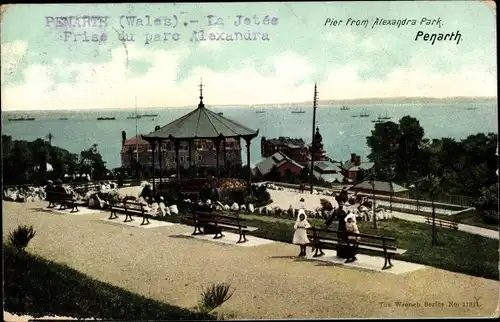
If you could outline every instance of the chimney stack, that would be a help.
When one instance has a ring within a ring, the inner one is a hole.
[[[357,161],[356,160],[356,154],[355,153],[351,153],[351,157],[350,161],[353,162]]]
[[[356,164],[355,162],[356,166],[359,166],[361,162],[360,161],[360,157],[358,154],[356,157]]]

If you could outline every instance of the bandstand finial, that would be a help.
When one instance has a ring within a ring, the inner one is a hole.
[[[199,107],[204,107],[203,98],[203,87],[202,78],[200,78],[200,86],[199,84],[200,92],[200,97],[199,95],[200,100]]]

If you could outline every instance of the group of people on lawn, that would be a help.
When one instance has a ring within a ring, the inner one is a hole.
[[[359,237],[351,234],[359,234],[359,230],[356,223],[356,216],[345,209],[344,205],[347,200],[347,194],[342,192],[337,196],[335,198],[339,206],[332,213],[325,223],[327,229],[336,218],[338,221],[338,236],[341,241],[338,245],[337,252],[338,257],[346,258],[346,264],[357,260],[356,256],[357,244]],[[306,247],[311,243],[307,236],[307,229],[312,227],[307,220],[307,216],[304,209],[300,209],[298,213],[297,219],[294,225],[295,232],[292,243],[300,246],[300,252],[298,256],[306,256]]]

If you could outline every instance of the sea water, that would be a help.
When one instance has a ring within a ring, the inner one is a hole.
[[[409,115],[418,119],[425,132],[425,137],[431,138],[451,137],[459,140],[476,133],[498,132],[498,108],[495,102],[479,103],[416,104],[377,104],[369,106],[353,106],[348,110],[340,110],[339,106],[322,106],[317,108],[316,123],[323,137],[324,148],[331,159],[347,161],[352,153],[357,153],[364,161],[370,152],[365,138],[370,135],[375,123],[371,122],[379,116],[390,116],[392,122],[397,122],[404,116]],[[2,112],[2,134],[10,135],[15,140],[33,140],[46,137],[49,132],[53,135],[52,144],[63,148],[73,153],[78,153],[96,143],[99,151],[110,168],[120,167],[121,132],[126,131],[127,138],[134,136],[136,132],[136,120],[126,118],[134,114],[134,110],[101,110],[88,111],[52,111]],[[260,145],[261,137],[271,138],[285,136],[304,139],[305,143],[310,143],[312,138],[312,124],[313,112],[311,106],[303,106],[304,113],[291,113],[292,108],[264,108],[265,113],[256,113],[256,108],[244,107],[207,107],[215,112],[223,112],[224,116],[258,131],[260,135],[251,142],[251,162],[252,166],[261,160]],[[138,109],[138,114],[158,114],[158,117],[144,117],[137,120],[137,129],[139,134],[146,134],[153,131],[156,125],[163,126],[193,110],[195,108],[155,108],[153,109]],[[10,122],[6,119],[19,116],[35,117],[36,121]],[[116,120],[104,121],[97,121],[97,117],[115,116]],[[246,147],[242,140],[242,160],[246,163]],[[359,114],[365,111],[371,116],[362,118]],[[57,120],[62,117],[68,117],[68,120]],[[475,106],[474,110],[466,109]]]

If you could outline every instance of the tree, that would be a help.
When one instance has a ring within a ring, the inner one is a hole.
[[[122,140],[122,146],[124,146],[126,139],[126,132],[124,131],[121,132]]]
[[[300,171],[299,175],[299,179],[301,183],[308,183],[309,181],[309,169],[306,167],[305,167]]]
[[[411,182],[411,171],[417,169],[421,172],[423,172],[422,166],[424,165],[423,159],[425,156],[423,152],[425,144],[424,135],[424,131],[418,120],[410,116],[406,116],[400,119],[399,123],[389,122],[375,124],[375,128],[367,138],[367,144],[370,148],[371,152],[368,156],[369,160],[375,163],[375,170],[378,177],[382,180],[388,180],[387,176],[390,172],[389,169],[394,167],[394,181]]]
[[[388,168],[395,165],[395,161],[397,157],[397,152],[399,147],[400,135],[398,123],[390,122],[386,122],[384,123],[379,123],[375,124],[375,128],[372,132],[371,136],[367,137],[367,144],[371,149],[371,153],[367,156],[371,161],[375,163],[373,170],[381,180],[385,178]]]
[[[105,164],[106,163],[102,158],[101,154],[97,151],[97,144],[93,144],[89,149],[85,150],[80,153],[80,166],[84,173],[90,173],[93,180],[101,180],[106,177],[107,171]]]
[[[499,224],[498,206],[499,198],[498,196],[499,190],[498,184],[493,184],[490,186],[481,190],[481,195],[478,199],[474,204],[474,205],[478,211],[482,212],[483,217],[483,221],[488,224]]]
[[[405,116],[399,120],[399,140],[394,159],[394,171],[389,173],[393,176],[393,180],[403,182],[411,182],[411,171],[417,170],[417,171],[422,172],[422,166],[423,164],[421,158],[423,157],[422,152],[424,136],[424,130],[416,118],[409,116]]]
[[[377,229],[376,215],[375,210],[376,207],[375,202],[375,185],[376,175],[374,170],[372,169],[368,174],[369,183],[372,185],[372,209],[373,217],[374,229]]]

